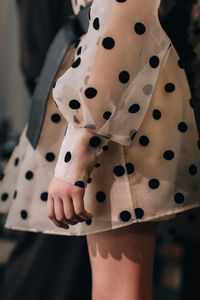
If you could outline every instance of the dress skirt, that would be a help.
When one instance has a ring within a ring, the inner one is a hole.
[[[131,146],[125,146],[110,140],[95,165],[90,177],[85,191],[84,202],[86,210],[93,214],[93,218],[84,222],[69,226],[68,230],[57,227],[46,215],[46,203],[48,196],[48,186],[53,176],[61,144],[68,125],[67,121],[60,112],[52,97],[52,91],[48,100],[45,118],[38,145],[34,150],[26,136],[27,123],[1,177],[0,186],[0,212],[8,214],[5,224],[5,228],[62,235],[85,235],[117,228],[140,222],[168,220],[183,212],[200,206],[200,146],[191,101],[191,96],[184,70],[179,67],[178,62],[179,58],[173,44],[168,59],[158,79],[152,96],[150,105],[139,129],[135,134]],[[76,49],[73,43],[67,53],[59,72],[58,78],[70,67],[73,62]]]

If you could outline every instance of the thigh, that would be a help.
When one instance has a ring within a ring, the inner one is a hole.
[[[111,298],[116,299],[135,299],[139,300],[148,299],[152,299],[152,279],[155,244],[155,222],[144,222],[129,225],[121,228],[88,235],[87,236],[88,249],[92,271],[93,291],[93,300],[102,298],[102,300]]]

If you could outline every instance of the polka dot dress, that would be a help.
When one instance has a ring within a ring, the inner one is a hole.
[[[59,73],[54,89],[49,98],[43,127],[37,148],[34,150],[26,137],[26,125],[1,178],[0,185],[0,211],[8,213],[5,226],[9,228],[65,235],[83,235],[118,228],[139,222],[175,219],[177,215],[200,206],[200,144],[194,118],[190,91],[184,70],[178,64],[179,58],[173,45],[161,27],[158,18],[159,0],[146,0],[142,2],[138,0],[93,0],[89,16],[90,22],[88,32],[70,47]],[[53,176],[85,189],[84,202],[86,209],[93,214],[93,218],[85,222],[69,226],[68,230],[58,227],[46,216],[46,203],[48,196],[48,186]],[[86,1],[72,1],[75,13],[79,11]]]

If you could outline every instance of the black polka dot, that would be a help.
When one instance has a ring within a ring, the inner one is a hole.
[[[96,193],[96,199],[98,202],[102,202],[105,201],[106,197],[105,193],[101,191],[100,191]]]
[[[149,187],[152,189],[157,189],[158,188],[160,184],[159,180],[158,180],[154,178],[154,179],[149,180]]]
[[[152,56],[149,60],[149,65],[153,68],[154,68],[158,67],[159,63],[159,57],[157,56]]]
[[[113,171],[115,175],[119,177],[124,175],[125,171],[124,167],[120,165],[118,165],[114,167]]]
[[[192,164],[192,165],[189,166],[189,171],[190,175],[196,175],[197,173],[197,167],[196,166]]]
[[[51,120],[55,123],[58,123],[61,119],[60,115],[56,113],[51,116]]]
[[[134,27],[135,32],[138,34],[144,34],[146,30],[145,25],[143,23],[139,22],[137,22]]]
[[[161,117],[161,113],[158,109],[154,109],[152,113],[152,115],[155,120],[159,120]]]
[[[94,98],[97,94],[97,90],[95,88],[89,87],[91,88],[87,88],[85,91],[85,95],[86,97],[92,99],[90,98]]]
[[[137,113],[140,109],[140,105],[136,103],[132,105],[131,105],[128,110],[130,114],[131,113]]]
[[[172,83],[170,82],[166,84],[165,87],[165,91],[169,93],[174,91],[175,89],[175,85]]]
[[[165,151],[163,155],[164,159],[168,160],[172,160],[174,157],[174,152],[170,150],[166,150],[168,151]]]
[[[0,180],[2,181],[5,175],[6,174],[2,173],[0,175]]]
[[[92,182],[92,178],[90,176],[87,180],[87,183],[91,183]]]
[[[101,139],[97,136],[95,136],[91,138],[89,142],[90,146],[94,147],[98,147],[101,143]]]
[[[104,111],[103,118],[107,120],[108,120],[112,114],[111,112],[107,111],[105,113]]]
[[[81,187],[82,188],[86,187],[85,186],[83,181],[76,181],[74,185],[77,186]]]
[[[3,193],[1,196],[1,200],[4,201],[6,201],[7,200],[9,195],[7,194],[9,193]]]
[[[20,214],[22,219],[27,219],[28,215],[27,211],[25,210],[21,210]]]
[[[130,131],[129,136],[130,136],[131,140],[133,140],[137,132],[134,128],[133,130]]]
[[[96,168],[102,165],[100,163],[96,163],[95,166]]]
[[[95,30],[98,30],[100,26],[99,25],[99,18],[95,18],[93,22],[93,26]]]
[[[130,77],[129,73],[126,71],[121,71],[119,75],[119,81],[124,84],[128,82]]]
[[[14,163],[15,166],[17,166],[19,162],[19,158],[17,157],[16,156]]]
[[[186,132],[188,127],[186,123],[184,122],[180,122],[178,125],[178,130],[181,132]]]
[[[149,138],[146,136],[141,136],[139,139],[139,141],[140,145],[145,146],[147,146],[149,143]]]
[[[70,161],[71,159],[71,153],[68,151],[65,156],[64,159],[64,160],[66,163]]]
[[[80,55],[82,50],[82,46],[80,46],[77,51],[77,55]]]
[[[122,3],[128,1],[126,0],[116,0],[117,2]]]
[[[176,193],[174,197],[174,201],[179,204],[183,203],[184,201],[184,195],[181,193]]]
[[[43,192],[40,196],[40,199],[43,201],[47,201],[48,197],[48,193],[47,192]]]
[[[134,165],[131,163],[126,163],[126,170],[128,174],[130,174],[134,172]]]
[[[14,200],[16,198],[17,194],[17,190],[15,190],[13,196]]]
[[[143,209],[139,208],[137,208],[133,211],[135,211],[135,214],[136,218],[140,219],[144,216],[144,212]]]
[[[143,88],[143,90],[144,94],[148,96],[149,95],[152,93],[153,89],[153,88],[152,84],[146,84]]]
[[[51,162],[52,161],[55,159],[55,154],[51,152],[48,152],[45,157],[47,161]]]
[[[79,109],[80,107],[80,102],[78,100],[72,99],[71,101],[70,99],[69,106],[71,109]]]
[[[29,180],[33,178],[33,172],[31,171],[27,171],[25,175],[25,178]]]
[[[104,146],[103,147],[103,151],[106,151],[110,148],[106,145]]]
[[[110,37],[107,37],[103,39],[102,44],[105,49],[112,49],[114,47],[115,43],[114,39]]]
[[[71,68],[75,68],[79,66],[81,61],[80,57],[78,57],[73,63],[71,66],[73,67]]]
[[[119,220],[125,222],[129,221],[131,218],[131,213],[129,211],[123,210],[125,211],[120,212],[119,216]]]
[[[92,219],[89,219],[84,222],[88,225],[91,225],[92,221]]]

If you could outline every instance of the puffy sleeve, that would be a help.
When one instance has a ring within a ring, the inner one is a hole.
[[[139,128],[147,112],[156,82],[169,54],[171,42],[161,27],[158,17],[158,10],[161,0],[94,0],[91,6],[90,21],[88,32],[82,39],[76,52],[73,64],[58,80],[53,91],[53,96],[58,108],[69,123],[67,131],[62,144],[55,172],[55,176],[77,185],[86,186],[88,178],[98,157],[109,140],[128,146],[130,145],[135,133]]]

